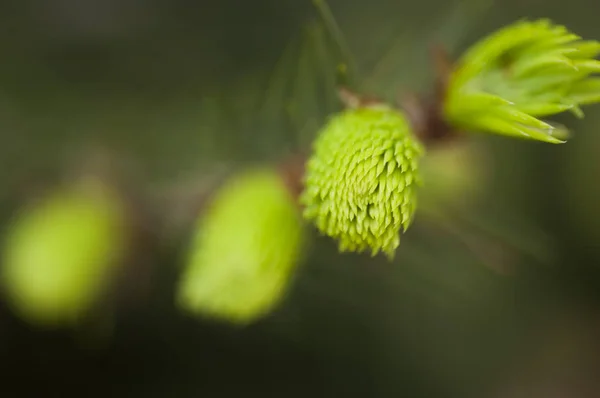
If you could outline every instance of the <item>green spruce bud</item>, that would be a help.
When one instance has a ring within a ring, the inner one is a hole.
[[[2,260],[2,283],[7,299],[17,314],[30,323],[40,326],[55,326],[77,323],[97,301],[108,283],[111,272],[122,256],[124,247],[124,216],[121,198],[106,185],[95,180],[86,180],[79,184],[74,184],[54,190],[47,196],[21,209],[7,231]]]
[[[234,177],[219,189],[206,210],[198,221],[190,250],[188,262],[181,279],[178,294],[178,303],[188,311],[241,324],[253,321],[269,313],[283,297],[300,256],[303,236],[302,221],[295,201],[277,170],[250,170]]]
[[[340,251],[362,252],[370,250],[373,256],[382,251],[391,259],[400,243],[400,233],[408,228],[412,221],[417,204],[416,189],[420,182],[418,167],[424,149],[414,135],[405,116],[397,110],[381,106],[349,109],[333,116],[325,126],[315,142],[313,154],[307,163],[305,175],[305,186],[300,202],[305,206],[304,217],[313,221],[320,232],[337,240]]]
[[[563,26],[553,24],[547,19],[532,21],[520,21],[497,31],[473,45],[460,59],[449,80],[444,107],[444,113],[447,121],[459,129],[466,129],[531,139],[552,143],[563,143],[568,137],[568,131],[565,127],[548,123],[539,119],[569,110],[579,117],[583,116],[580,106],[600,102],[600,78],[590,76],[600,72],[600,62],[594,58],[600,53],[600,43],[596,41],[584,41]]]

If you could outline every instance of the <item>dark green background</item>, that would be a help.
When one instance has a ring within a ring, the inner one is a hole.
[[[243,330],[183,316],[173,306],[172,297],[182,241],[152,259],[157,266],[151,298],[118,314],[111,342],[88,350],[68,333],[46,333],[27,327],[3,309],[0,315],[0,397],[102,396],[133,397],[507,397],[594,396],[600,367],[600,271],[600,191],[598,187],[600,106],[591,106],[582,122],[568,115],[558,119],[574,128],[574,140],[558,147],[497,137],[478,137],[490,151],[495,173],[487,184],[488,190],[474,218],[522,242],[525,249],[539,243],[525,238],[524,228],[540,228],[550,246],[544,261],[513,252],[512,276],[496,274],[453,237],[418,223],[404,239],[394,264],[366,256],[338,255],[332,242],[320,238],[297,276],[291,294],[276,314]],[[26,179],[48,174],[94,143],[115,150],[141,172],[141,186],[150,191],[191,178],[203,179],[225,162],[270,161],[307,146],[328,109],[307,97],[298,106],[314,119],[304,131],[285,119],[282,103],[261,119],[253,105],[264,98],[266,82],[286,44],[306,25],[318,19],[310,0],[197,1],[87,0],[19,1],[0,2],[0,194],[4,221],[15,206],[14,191]],[[372,90],[428,89],[430,73],[426,43],[438,37],[456,54],[481,35],[522,17],[549,17],[587,38],[600,38],[596,1],[498,1],[484,14],[456,10],[456,4],[439,0],[405,1],[387,0],[329,2],[359,65],[359,74],[365,75],[393,39],[404,36],[406,43],[395,50],[393,71],[373,80]],[[288,79],[295,79],[297,69],[290,66]]]

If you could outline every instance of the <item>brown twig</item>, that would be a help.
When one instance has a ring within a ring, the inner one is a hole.
[[[299,197],[304,187],[304,183],[303,178],[305,170],[305,164],[307,157],[302,154],[297,154],[282,162],[279,166],[279,171],[282,178],[291,195],[298,204],[300,206],[298,202]]]
[[[374,96],[366,95],[361,95],[352,91],[346,87],[338,87],[338,96],[340,100],[346,108],[353,109],[375,107],[385,105],[385,101],[381,100],[381,99]]]
[[[406,113],[416,134],[425,145],[432,146],[456,139],[460,135],[458,131],[448,124],[445,120],[443,109],[449,79],[453,69],[453,64],[446,50],[440,44],[436,44],[431,47],[431,57],[433,62],[435,73],[435,78],[433,94],[426,98],[420,97],[414,94],[410,94],[400,97],[398,104]]]

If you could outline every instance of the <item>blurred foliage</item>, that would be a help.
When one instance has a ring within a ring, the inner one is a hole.
[[[287,292],[288,283],[302,257],[303,239],[303,227],[297,206],[277,170],[250,170],[234,177],[219,188],[198,221],[189,252],[189,259],[178,286],[177,303],[188,312],[226,320],[240,324],[248,324],[269,314],[280,302]]]
[[[109,288],[111,275],[116,267],[122,266],[128,239],[125,208],[121,199],[103,182],[88,177],[79,181],[73,186],[68,186],[51,193],[23,208],[8,229],[9,237],[3,244],[2,273],[3,286],[11,305],[17,313],[35,325],[48,327],[63,323],[79,324],[89,311],[90,307],[97,303],[100,295]]]

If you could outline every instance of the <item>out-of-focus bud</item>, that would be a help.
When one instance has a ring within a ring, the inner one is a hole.
[[[571,238],[578,242],[581,246],[596,249],[600,240],[600,185],[598,185],[598,175],[600,175],[600,164],[597,159],[600,152],[600,127],[600,114],[592,114],[582,128],[584,130],[578,139],[573,141],[566,151],[565,158],[561,159],[557,186],[553,188],[557,194],[557,198],[562,207],[561,211],[564,216],[563,222],[569,227],[568,233]]]
[[[188,312],[241,324],[246,324],[266,315],[277,306],[287,290],[291,277],[300,257],[303,239],[303,229],[300,215],[294,199],[277,170],[256,169],[233,176],[217,191],[198,221],[194,234],[186,267],[182,275],[177,295],[178,304]]]
[[[491,165],[486,157],[485,149],[473,141],[457,140],[446,145],[428,150],[427,156],[422,160],[420,169],[425,183],[420,189],[419,204],[419,210],[428,216],[443,217],[450,216],[449,211],[459,209],[466,210],[475,202],[485,186],[486,180],[489,175]]]
[[[25,320],[35,325],[55,327],[78,323],[97,302],[109,284],[111,275],[125,253],[127,232],[123,200],[112,187],[100,179],[92,178],[83,178],[76,182],[55,188],[42,197],[23,206],[8,227],[3,247],[1,276],[5,297],[15,312]]]

